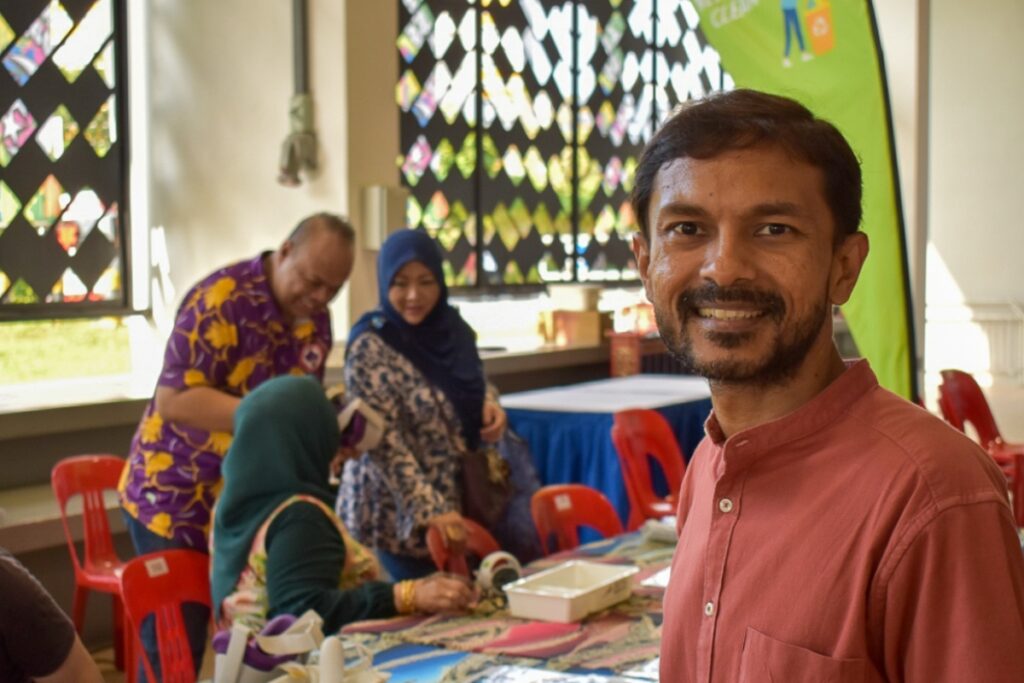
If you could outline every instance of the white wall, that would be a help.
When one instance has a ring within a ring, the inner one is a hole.
[[[288,103],[293,90],[291,2],[234,0],[152,0],[149,4],[151,167],[151,225],[165,226],[173,286],[179,299],[193,282],[220,265],[275,247],[301,217],[322,210],[348,214],[348,198],[345,29],[344,0],[309,0],[309,61],[321,166],[318,177],[294,189],[276,183],[280,147],[288,131]],[[343,335],[348,325],[348,295],[343,292],[332,306],[336,335]]]
[[[934,381],[936,370],[954,366],[975,373],[983,383],[1004,381],[1024,382],[1024,316],[1006,302],[1024,302],[1024,281],[1021,257],[1024,252],[1024,230],[1020,226],[1021,160],[1024,155],[1024,129],[1020,124],[1024,102],[1024,40],[1024,4],[1018,0],[993,0],[983,3],[931,0],[931,54],[929,226],[930,238],[926,288],[928,307],[926,366]]]
[[[1021,258],[1024,253],[1024,230],[1021,226],[1022,160],[1024,156],[1024,128],[1021,124],[1024,100],[1024,3],[1019,0],[990,0],[983,3],[932,0],[931,97],[931,132],[930,237],[934,249],[967,302],[1024,301],[1024,269]],[[929,262],[928,303],[948,303],[953,295],[943,285],[941,264]]]
[[[1024,4],[1018,0],[994,0],[983,5],[946,0],[877,0],[874,4],[884,50],[894,123],[919,330],[924,329],[923,365],[926,391],[933,392],[941,368],[958,367],[974,373],[984,384],[1004,380],[1024,382],[1024,313],[1006,302],[1024,303],[1024,269],[1019,264],[1024,248],[1024,231],[1017,226],[1017,196],[1020,185],[1019,161],[1024,154],[1024,131],[1019,124],[1024,97],[1024,76],[1019,67],[1024,61]]]

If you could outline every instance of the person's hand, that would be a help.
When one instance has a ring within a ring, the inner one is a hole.
[[[475,592],[467,579],[449,574],[436,573],[425,578],[414,581],[413,600],[417,612],[431,613],[464,611],[472,605],[476,598]]]
[[[489,443],[494,443],[498,441],[504,432],[507,425],[507,417],[504,411],[499,404],[495,401],[489,399],[484,402],[482,417],[482,427],[480,431],[481,441]]]
[[[448,512],[436,516],[429,521],[429,526],[436,528],[440,532],[446,547],[450,550],[451,554],[458,555],[464,553],[466,545],[467,530],[462,516],[456,512]]]
[[[332,459],[329,466],[329,477],[331,483],[337,483],[344,465],[348,461],[358,457],[361,453],[354,448],[343,446],[338,448],[335,455]]]

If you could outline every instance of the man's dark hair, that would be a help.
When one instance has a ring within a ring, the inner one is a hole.
[[[679,158],[710,159],[728,151],[745,149],[762,145],[779,146],[794,157],[820,169],[824,176],[824,194],[836,226],[835,242],[858,231],[861,220],[862,181],[859,161],[842,134],[830,123],[817,117],[803,105],[791,99],[746,89],[712,95],[685,105],[662,125],[645,148],[637,169],[631,202],[643,235],[648,238],[650,233],[648,211],[656,175],[665,164]]]
[[[349,245],[355,245],[356,235],[353,226],[345,219],[338,215],[326,212],[321,212],[309,216],[301,220],[289,235],[288,240],[295,246],[301,245],[314,229],[329,231]]]

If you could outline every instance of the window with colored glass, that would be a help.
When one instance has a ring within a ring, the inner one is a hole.
[[[637,226],[628,200],[639,155],[655,129],[679,103],[734,86],[700,28],[698,13],[688,0],[399,0],[400,75],[395,94],[401,113],[400,180],[409,190],[406,225],[427,231],[442,247],[448,285],[469,288],[504,288],[558,282],[630,282],[639,279],[629,242]]]
[[[0,319],[19,319],[101,315],[127,311],[126,176],[124,32],[123,4],[114,0],[3,0],[0,4],[0,134]]]

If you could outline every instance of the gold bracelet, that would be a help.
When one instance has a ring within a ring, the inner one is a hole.
[[[409,614],[415,612],[415,603],[414,592],[415,588],[413,580],[407,580],[399,583],[398,588],[398,595],[399,599],[396,608],[399,613],[404,614]]]
[[[406,580],[404,588],[404,600],[403,600],[406,613],[413,613],[415,610],[415,605],[414,592],[415,588],[413,580]]]

